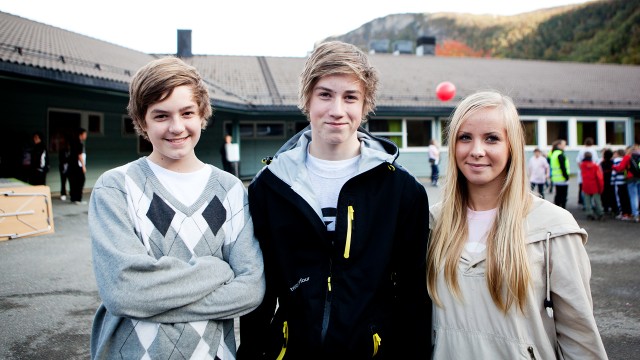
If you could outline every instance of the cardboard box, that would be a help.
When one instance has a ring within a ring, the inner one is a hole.
[[[54,229],[53,216],[50,189],[47,185],[34,186],[17,184],[5,184],[0,187],[0,241],[53,233]]]

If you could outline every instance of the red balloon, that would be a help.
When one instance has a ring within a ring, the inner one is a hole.
[[[436,94],[439,99],[444,102],[451,100],[455,95],[456,89],[454,84],[448,81],[444,81],[444,82],[439,83],[436,88]]]

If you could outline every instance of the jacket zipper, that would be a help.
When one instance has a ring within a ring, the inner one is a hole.
[[[332,262],[330,258],[329,275],[327,278],[327,289],[326,298],[323,311],[323,316],[321,334],[321,343],[324,343],[328,328],[330,315],[332,296],[331,276],[332,274]]]
[[[349,258],[351,241],[352,229],[352,223],[354,219],[354,210],[352,205],[349,205],[347,211],[348,209],[347,220],[347,230],[345,247],[344,252],[344,257],[345,259]]]
[[[381,345],[381,338],[377,332],[376,331],[373,335],[373,353],[372,357],[374,357],[377,355],[379,346]]]
[[[529,353],[531,360],[536,360],[536,359],[533,347],[531,346],[530,345],[527,349],[527,350]]]
[[[288,343],[288,325],[287,321],[284,321],[283,326],[283,332],[284,342],[281,350],[276,360],[282,360],[284,357]]]

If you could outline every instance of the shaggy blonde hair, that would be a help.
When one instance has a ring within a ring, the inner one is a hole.
[[[464,99],[454,111],[447,133],[449,157],[443,193],[451,195],[443,198],[441,211],[432,234],[427,259],[427,285],[429,293],[436,305],[442,306],[436,287],[437,276],[443,271],[448,288],[458,300],[463,300],[457,278],[459,260],[463,248],[468,238],[467,212],[468,202],[468,188],[466,179],[457,166],[455,159],[457,135],[462,124],[474,113],[483,109],[496,109],[502,112],[509,146],[509,159],[506,166],[506,177],[498,198],[498,208],[494,223],[490,229],[487,237],[486,282],[493,300],[497,307],[506,313],[514,303],[523,311],[530,282],[530,273],[525,244],[525,219],[531,205],[531,199],[526,171],[526,163],[524,149],[525,141],[522,127],[517,110],[511,98],[495,91],[481,91],[473,94]]]
[[[309,117],[309,104],[314,87],[322,77],[332,75],[355,75],[363,85],[364,94],[363,123],[368,115],[373,112],[376,106],[376,99],[378,88],[379,79],[376,71],[370,64],[366,54],[354,45],[338,41],[331,41],[323,43],[316,47],[305,63],[304,68],[300,76],[299,95],[299,102],[298,106],[307,117]]]

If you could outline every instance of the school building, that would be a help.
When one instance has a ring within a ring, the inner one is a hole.
[[[399,162],[417,176],[428,176],[430,172],[427,150],[430,138],[437,138],[442,145],[448,119],[455,105],[468,94],[483,89],[495,89],[512,96],[518,108],[526,131],[528,152],[539,146],[545,153],[555,139],[562,138],[568,141],[567,154],[572,159],[586,137],[593,137],[599,149],[606,146],[618,148],[640,141],[640,66],[481,58],[438,57],[415,51],[409,54],[373,53],[369,58],[380,74],[381,85],[376,112],[365,125],[370,132],[392,139],[400,148]],[[88,167],[86,187],[90,188],[104,171],[150,153],[150,145],[135,134],[126,110],[129,83],[136,70],[150,61],[168,54],[148,54],[0,11],[0,94],[4,132],[0,147],[0,177],[20,177],[22,150],[36,130],[44,133],[51,160],[47,183],[55,194],[59,189],[60,183],[57,167],[58,146],[63,135],[81,126],[89,130],[86,146]],[[305,61],[304,57],[231,56],[191,54],[191,30],[177,30],[176,54],[198,69],[209,86],[214,115],[195,150],[201,160],[221,167],[219,151],[225,133],[230,133],[240,148],[239,174],[249,180],[263,166],[261,159],[272,155],[288,138],[307,125],[307,121],[297,107],[298,77]],[[444,102],[436,97],[435,88],[442,81],[451,81],[457,89],[454,99]],[[443,148],[443,167],[447,160],[446,148]]]

